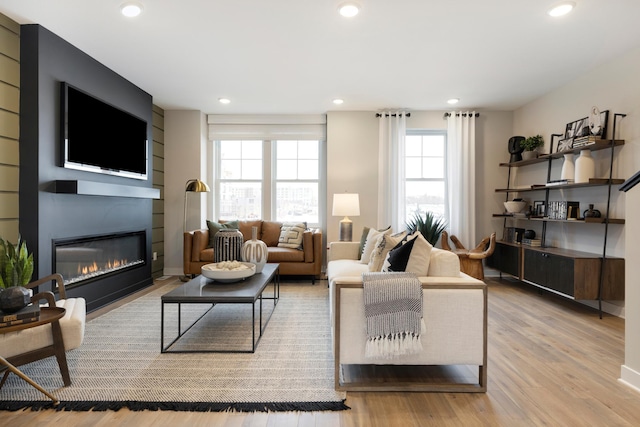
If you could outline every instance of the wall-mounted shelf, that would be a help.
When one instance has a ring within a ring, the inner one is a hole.
[[[571,298],[598,300],[602,316],[602,299],[624,299],[624,258],[607,257],[607,237],[609,224],[625,224],[625,219],[609,217],[612,186],[624,184],[625,180],[612,177],[615,148],[624,145],[624,140],[599,140],[587,146],[583,146],[560,152],[545,154],[533,159],[498,164],[509,169],[506,188],[495,189],[495,193],[506,193],[507,201],[513,193],[536,192],[544,199],[544,207],[549,205],[550,194],[556,190],[607,187],[606,206],[601,218],[589,218],[558,220],[545,217],[528,217],[522,214],[512,214],[506,213],[492,214],[496,218],[503,218],[505,228],[508,221],[537,221],[542,223],[542,230],[539,240],[540,246],[528,246],[517,242],[498,241],[493,255],[487,259],[487,265],[514,276],[523,281]],[[585,183],[570,183],[560,184],[550,180],[553,160],[563,158],[565,154],[577,154],[586,149],[592,151],[609,150],[609,169],[607,178],[593,178]],[[603,224],[604,241],[601,254],[587,253],[561,248],[551,248],[546,245],[546,232],[548,223],[577,224]],[[512,168],[546,163],[546,183],[515,187],[511,187],[511,178]],[[626,115],[615,113],[613,120],[613,134],[615,138],[617,120]]]
[[[72,194],[92,196],[121,197],[155,199],[160,199],[160,190],[155,188],[144,187],[114,184],[80,180],[57,180],[52,182],[52,192],[62,194]]]

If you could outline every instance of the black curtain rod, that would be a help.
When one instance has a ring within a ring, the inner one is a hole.
[[[471,114],[463,113],[456,113],[455,116],[457,117],[461,116],[464,117],[471,116]],[[444,116],[444,118],[450,117],[451,115],[451,113],[445,113]],[[474,117],[479,117],[480,115],[479,113],[475,113]]]
[[[398,115],[394,113],[394,114],[385,113],[384,116],[386,117],[393,116],[391,117],[395,117]],[[411,113],[401,113],[399,114],[403,114],[407,117],[410,117]],[[376,117],[382,117],[382,113],[376,113]]]

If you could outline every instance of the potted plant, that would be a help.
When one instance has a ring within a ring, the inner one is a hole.
[[[527,160],[529,159],[536,158],[538,154],[537,149],[540,147],[544,146],[544,140],[542,136],[538,134],[539,135],[531,136],[520,142],[520,146],[524,149],[522,156],[523,160]]]
[[[0,309],[7,312],[11,312],[19,310],[29,304],[30,300],[30,292],[22,286],[30,282],[34,270],[33,255],[28,253],[26,243],[19,238],[15,246],[0,237]]]
[[[439,239],[442,233],[447,227],[446,221],[441,217],[427,210],[423,218],[419,213],[415,213],[413,218],[410,222],[406,224],[408,233],[412,235],[415,231],[419,231],[423,236],[431,245],[435,246]]]

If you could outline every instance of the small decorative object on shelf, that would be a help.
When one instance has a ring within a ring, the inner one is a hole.
[[[590,178],[595,178],[595,162],[593,158],[589,149],[585,149],[580,152],[580,156],[578,158],[575,163],[575,177],[574,179],[575,183],[588,183]]]
[[[527,138],[519,144],[525,150],[522,154],[522,158],[526,160],[537,158],[538,154],[537,148],[544,146],[544,138],[540,135],[536,135]]]
[[[509,162],[512,163],[517,162],[522,160],[521,154],[525,149],[519,144],[526,139],[522,136],[514,136],[509,139],[508,144],[508,150],[511,155]]]
[[[575,167],[573,157],[573,153],[565,153],[564,156],[564,160],[561,171],[561,180],[574,180],[575,174]]]
[[[244,243],[242,250],[242,260],[256,265],[256,273],[260,273],[267,261],[268,252],[266,243],[257,239],[257,227],[252,227],[252,238]]]
[[[594,209],[594,204],[589,204],[589,208],[583,212],[583,217],[586,218],[599,218],[601,217],[601,213],[598,209]]]

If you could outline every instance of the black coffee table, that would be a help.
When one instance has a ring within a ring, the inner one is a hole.
[[[270,314],[263,325],[262,306],[262,299],[274,300],[274,310],[279,300],[279,263],[267,263],[261,272],[239,282],[229,283],[216,282],[200,275],[161,297],[161,353],[173,352],[177,353],[200,352],[239,353],[254,353],[264,330],[270,319]],[[250,304],[252,308],[252,344],[251,349],[229,350],[171,350],[172,346],[201,319],[214,308],[216,304]],[[165,347],[164,343],[165,304],[178,304],[178,336]],[[181,304],[200,304],[210,303],[211,307],[190,325],[182,331],[182,321]],[[259,300],[259,335],[256,340],[255,304]],[[265,288],[273,282],[273,297],[262,297]]]

